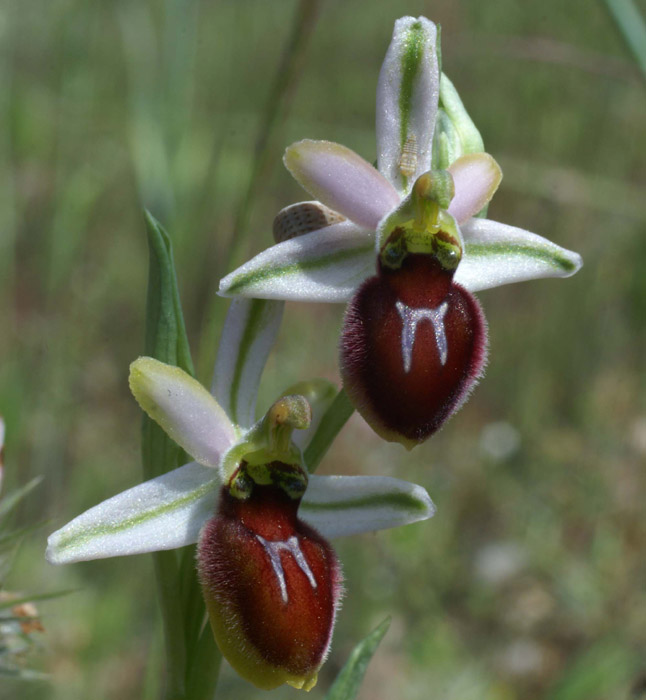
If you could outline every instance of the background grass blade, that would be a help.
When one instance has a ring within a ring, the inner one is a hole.
[[[638,64],[645,81],[646,79],[646,25],[637,6],[633,0],[603,0],[613,18],[619,31]]]
[[[348,660],[337,677],[324,700],[354,700],[359,692],[368,665],[390,625],[391,619],[387,618],[378,625],[371,633],[355,646]]]

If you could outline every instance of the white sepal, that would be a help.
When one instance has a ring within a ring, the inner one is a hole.
[[[473,218],[461,226],[465,247],[464,255],[453,280],[473,292],[503,285],[537,278],[554,277],[568,277],[577,272],[582,265],[581,255],[561,247],[542,237],[519,228],[486,219]]]
[[[406,194],[418,176],[430,169],[434,127],[437,112],[440,84],[436,44],[437,38],[437,27],[426,18],[404,17],[396,21],[392,39],[380,72],[377,93],[376,127],[377,137],[378,168],[401,194]]]
[[[280,326],[284,303],[277,301],[238,298],[233,300],[229,309],[222,332],[213,380],[213,393],[217,402],[227,414],[234,425],[243,430],[248,429],[255,421],[255,407],[260,378]]]
[[[349,300],[357,287],[363,280],[375,273],[374,242],[374,233],[347,221],[277,244],[264,251],[231,273],[221,280],[219,294],[223,296],[241,296],[298,301],[329,302],[344,302]]]
[[[211,394],[198,382],[180,368],[166,364],[149,357],[141,357],[131,364],[129,380],[130,388],[141,408],[164,429],[169,436],[199,463],[218,468],[221,456],[235,439],[235,433],[229,418]]]
[[[301,518],[320,532],[324,537],[331,538],[391,528],[427,519],[434,515],[435,507],[425,489],[413,483],[388,477],[350,476],[322,476],[312,475],[299,512]]]
[[[49,537],[46,557],[51,563],[60,564],[171,549],[196,543],[202,525],[214,514],[221,482],[218,471],[192,462],[163,475],[140,484],[113,497],[86,511]]]

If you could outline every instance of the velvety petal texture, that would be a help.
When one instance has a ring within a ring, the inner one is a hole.
[[[193,462],[161,476],[138,485],[115,496],[86,511],[49,537],[46,557],[51,563],[60,564],[171,549],[195,543],[201,528],[208,518],[212,517],[215,508],[220,482],[218,471]]]
[[[304,189],[324,204],[359,225],[374,230],[382,217],[399,203],[398,193],[386,178],[369,163],[347,147],[328,141],[303,140],[290,146],[285,153],[284,162],[289,171]]]
[[[164,429],[169,436],[199,463],[212,467],[218,467],[222,454],[232,444],[236,437],[232,424],[224,411],[213,397],[202,385],[181,369],[143,356],[131,364],[129,381],[131,390],[143,410]]]
[[[238,674],[261,689],[270,690],[286,683],[303,690],[310,690],[316,683],[318,672],[328,652],[341,593],[342,574],[334,550],[324,538],[297,517],[299,499],[291,497],[276,485],[255,485],[247,499],[237,499],[223,488],[216,516],[207,523],[200,534],[197,559],[199,576],[211,625],[220,650]]]
[[[546,277],[567,277],[576,273],[582,266],[581,255],[561,247],[542,237],[522,229],[485,219],[473,218],[461,227],[465,244],[465,253],[453,280],[473,292],[511,283]]]
[[[406,193],[417,177],[430,169],[434,127],[437,113],[439,90],[439,73],[436,42],[437,38],[437,27],[426,18],[404,17],[396,21],[392,39],[380,73],[377,92],[376,129],[377,133],[378,168],[402,195]]]
[[[442,426],[461,406],[480,376],[486,360],[487,348],[486,323],[477,299],[465,289],[452,283],[453,272],[443,268],[435,255],[407,254],[399,267],[380,266],[378,274],[366,281],[358,290],[346,310],[340,344],[340,368],[344,388],[355,407],[376,433],[386,440],[399,442],[409,449],[426,440]]]
[[[448,210],[460,225],[476,214],[488,204],[496,191],[502,179],[502,171],[493,157],[485,153],[463,155],[455,161],[448,169],[453,177],[455,189],[455,193]]]
[[[374,249],[374,233],[347,221],[271,246],[221,280],[219,294],[225,296],[242,296],[262,298],[320,302],[345,302],[350,298],[357,285],[374,273],[375,266]]]
[[[252,426],[255,421],[255,409],[257,393],[261,375],[280,326],[284,306],[284,302],[239,298],[232,301],[223,329],[214,373],[213,392],[218,403],[226,413],[234,425],[243,430]]]

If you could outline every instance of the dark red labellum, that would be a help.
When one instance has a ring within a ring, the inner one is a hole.
[[[378,434],[388,440],[401,442],[409,448],[427,439],[461,406],[483,369],[487,352],[486,323],[479,303],[471,293],[452,281],[453,272],[444,269],[434,255],[408,254],[396,270],[381,265],[377,275],[365,281],[353,297],[346,312],[341,340],[340,361],[344,387],[359,412]]]
[[[314,685],[317,673],[328,651],[341,589],[341,572],[334,550],[321,535],[298,519],[297,511],[300,500],[291,498],[277,485],[255,485],[249,498],[242,500],[233,497],[226,488],[222,490],[217,515],[204,526],[198,548],[199,573],[214,633],[224,655],[239,674],[261,688],[271,689],[285,682],[308,689]]]

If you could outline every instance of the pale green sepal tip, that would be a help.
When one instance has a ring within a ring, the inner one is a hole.
[[[149,357],[140,357],[130,365],[129,384],[132,393],[142,409],[179,445],[198,462],[208,467],[218,467],[221,455],[235,439],[235,433],[229,418],[210,393],[200,383],[179,367],[169,365]]]

